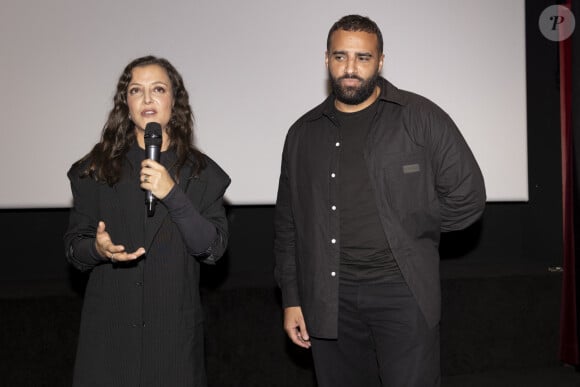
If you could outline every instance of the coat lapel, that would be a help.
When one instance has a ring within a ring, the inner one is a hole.
[[[143,202],[143,211],[144,217],[145,227],[144,238],[145,236],[144,245],[145,248],[148,252],[150,248],[155,236],[159,230],[165,219],[168,215],[168,212],[165,206],[159,202],[156,203],[155,211],[153,216],[149,217],[146,212],[145,204]]]
[[[127,179],[123,179],[114,187],[119,200],[115,201],[120,219],[118,223],[123,225],[123,229],[127,233],[132,246],[126,246],[129,251],[133,251],[140,247],[145,247],[144,228],[144,217],[146,217],[145,196],[144,192],[139,185],[139,171],[132,163],[128,163],[123,172]],[[121,207],[119,203],[125,204]]]

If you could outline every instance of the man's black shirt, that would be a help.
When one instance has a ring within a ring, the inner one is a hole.
[[[340,281],[374,281],[378,279],[388,280],[394,276],[400,278],[400,272],[390,250],[379,216],[374,191],[371,184],[364,156],[364,147],[372,121],[377,111],[378,102],[376,102],[359,112],[349,113],[344,113],[335,109],[335,116],[339,124],[340,149],[339,166],[339,202],[338,209],[340,216]]]

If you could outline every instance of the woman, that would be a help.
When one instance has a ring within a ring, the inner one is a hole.
[[[101,141],[82,159],[74,164],[68,173],[74,198],[69,227],[65,235],[66,256],[69,262],[80,270],[90,272],[85,294],[74,375],[74,386],[205,386],[202,316],[198,285],[200,261],[212,263],[221,257],[227,243],[227,222],[223,205],[223,195],[231,180],[220,167],[193,147],[193,118],[188,95],[180,75],[167,60],[150,56],[134,60],[126,67],[118,82],[113,106],[103,130]],[[160,163],[145,158],[145,127],[152,122],[160,124],[162,131]],[[153,216],[148,216],[145,203],[145,191],[150,191],[158,202]]]

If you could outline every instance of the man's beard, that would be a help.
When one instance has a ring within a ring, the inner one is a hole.
[[[356,75],[345,75],[335,79],[329,71],[329,77],[331,82],[331,86],[337,100],[348,105],[357,105],[367,100],[373,93],[376,87],[379,74],[377,72],[370,78],[366,80]],[[359,86],[341,86],[340,81],[344,79],[356,79],[362,82]]]

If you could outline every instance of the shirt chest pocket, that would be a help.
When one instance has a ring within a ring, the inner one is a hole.
[[[426,155],[422,152],[387,154],[381,158],[379,166],[381,178],[380,184],[385,192],[388,203],[394,210],[402,215],[424,211],[431,207],[436,199]]]

